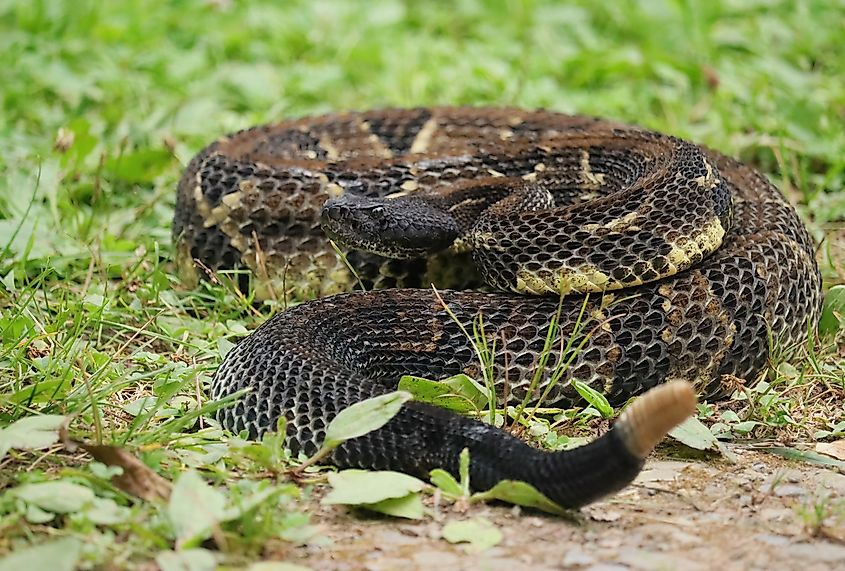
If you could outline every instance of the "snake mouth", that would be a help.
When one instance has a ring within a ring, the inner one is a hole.
[[[452,220],[446,218],[435,208],[412,201],[369,198],[349,193],[326,202],[321,212],[320,221],[322,229],[330,239],[344,246],[389,258],[400,259],[421,258],[448,248],[457,239],[457,230]]]
[[[411,246],[400,242],[391,244],[380,224],[381,214],[377,207],[366,209],[351,208],[345,204],[339,203],[335,200],[331,200],[322,208],[320,221],[322,229],[328,238],[340,245],[352,249],[364,251],[384,257],[395,259],[407,259],[425,257],[428,253],[425,249]]]

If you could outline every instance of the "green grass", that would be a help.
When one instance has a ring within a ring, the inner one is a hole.
[[[74,415],[70,432],[89,441],[126,445],[171,481],[188,467],[200,470],[231,507],[259,497],[267,500],[221,523],[208,537],[227,563],[238,564],[260,557],[262,545],[310,538],[308,488],[293,486],[280,473],[288,461],[273,447],[222,437],[204,418],[204,386],[229,344],[265,318],[269,308],[257,309],[231,288],[205,285],[192,292],[180,287],[173,273],[169,227],[179,172],[195,151],[223,133],[282,117],[342,109],[437,104],[511,104],[614,117],[693,139],[749,161],[768,173],[798,206],[821,245],[818,255],[827,285],[845,282],[845,50],[841,27],[845,6],[839,1],[746,0],[619,2],[492,1],[264,2],[125,0],[121,2],[6,0],[0,8],[0,248],[0,427],[33,413]],[[110,484],[107,468],[58,446],[36,452],[11,451],[0,460],[0,553],[53,537],[83,538],[83,559],[90,565],[128,566],[200,545],[163,506],[134,501]],[[729,437],[776,437],[806,441],[842,437],[845,363],[830,346],[815,345],[804,360],[777,365],[767,384],[747,392],[745,398],[702,408],[702,416]],[[100,506],[73,509],[49,519],[15,494],[22,484],[47,481],[74,485],[63,493],[77,499],[94,490]],[[595,415],[566,412],[552,428],[595,428]],[[542,426],[537,438],[553,445],[557,440]]]

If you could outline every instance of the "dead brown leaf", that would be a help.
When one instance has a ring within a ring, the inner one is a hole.
[[[836,441],[828,443],[817,443],[815,447],[816,452],[832,457],[839,460],[845,460],[845,439],[841,439]]]
[[[171,483],[159,475],[130,453],[122,448],[116,446],[100,445],[89,445],[72,439],[68,436],[66,424],[60,428],[60,438],[66,449],[72,452],[79,448],[84,450],[98,461],[110,466],[118,466],[122,468],[122,473],[112,477],[111,481],[119,489],[129,494],[148,501],[161,499],[165,500],[169,499],[172,487]]]
[[[140,498],[149,501],[160,499],[168,500],[172,487],[170,482],[160,476],[126,450],[115,446],[93,445],[78,444],[78,445],[100,462],[110,466],[119,466],[123,469],[122,473],[112,478],[112,483],[121,490]]]

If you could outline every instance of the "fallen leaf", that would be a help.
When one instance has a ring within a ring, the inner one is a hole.
[[[501,531],[492,523],[488,520],[482,517],[478,517],[469,520],[449,522],[442,528],[442,537],[451,543],[467,543],[466,551],[476,553],[490,548],[501,542],[503,538]]]
[[[425,486],[423,482],[411,476],[397,472],[385,471],[343,470],[344,471],[328,474],[328,480],[333,489],[322,500],[322,504],[345,504],[350,505],[373,504],[387,499],[403,497],[411,493],[420,491]]]
[[[815,451],[821,454],[832,457],[839,460],[845,460],[845,439],[841,439],[830,443],[817,443],[815,446]]]
[[[149,501],[160,499],[166,500],[170,497],[171,489],[171,484],[130,453],[123,449],[115,446],[99,445],[89,445],[72,439],[68,436],[66,423],[59,430],[60,438],[66,449],[72,452],[80,447],[101,463],[121,468],[122,472],[111,477],[111,481],[117,488],[133,496]]]
[[[405,474],[389,471],[345,470],[334,474],[329,474],[328,479],[333,489],[322,500],[322,504],[335,504],[352,505],[393,516],[411,519],[421,519],[424,513],[421,499],[418,492],[423,488],[424,483],[416,478]]]
[[[699,420],[693,416],[678,425],[668,433],[671,437],[685,445],[698,450],[716,450],[727,460],[735,463],[737,460],[736,455],[732,452],[721,442],[717,439],[710,429]]]
[[[78,443],[76,444],[100,462],[110,466],[119,466],[123,472],[112,477],[111,481],[118,488],[125,492],[142,499],[149,501],[161,499],[167,500],[170,496],[172,487],[169,481],[163,478],[134,456],[125,450],[116,446],[92,445]]]
[[[424,515],[424,507],[419,493],[410,493],[402,497],[386,499],[379,502],[368,504],[363,504],[359,506],[365,509],[392,516],[415,520],[423,519]]]
[[[670,431],[669,435],[673,438],[690,447],[699,450],[717,449],[717,440],[710,430],[695,417],[690,417]]]

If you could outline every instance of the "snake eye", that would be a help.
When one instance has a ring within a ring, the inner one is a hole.
[[[373,208],[370,211],[372,218],[376,219],[380,219],[384,218],[385,214],[385,208],[381,206],[377,206]]]

